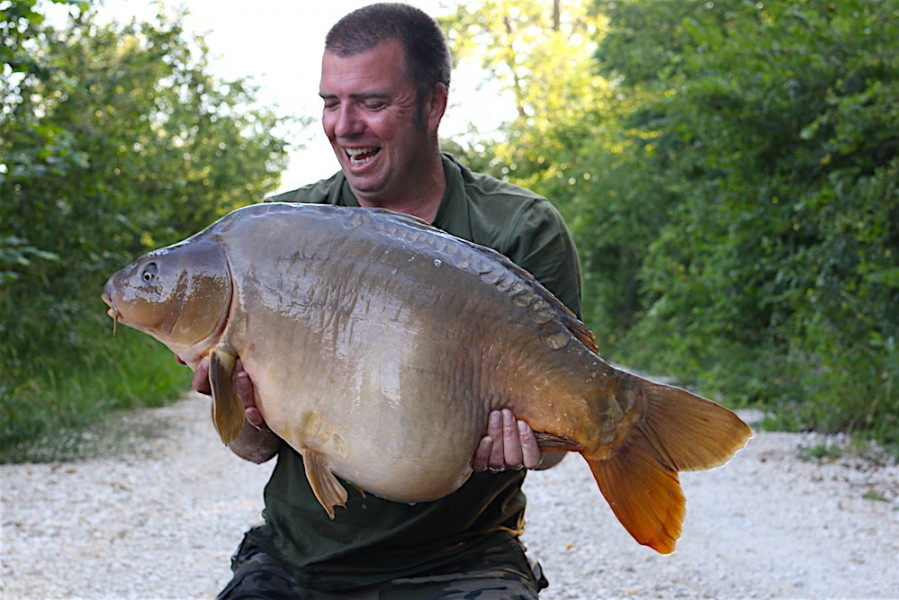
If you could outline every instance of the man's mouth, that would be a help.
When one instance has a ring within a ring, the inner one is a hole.
[[[365,147],[361,148],[343,148],[352,166],[361,166],[371,161],[379,153],[380,149],[379,147]]]

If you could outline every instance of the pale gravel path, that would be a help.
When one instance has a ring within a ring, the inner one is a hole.
[[[527,544],[542,562],[553,584],[541,597],[547,600],[614,598],[899,598],[899,469],[848,459],[822,465],[797,459],[798,446],[818,442],[804,435],[761,433],[730,465],[712,472],[682,476],[689,506],[683,535],[676,554],[665,558],[635,544],[616,522],[579,457],[570,456],[555,470],[530,475]],[[210,424],[207,400],[193,396],[172,406],[129,414],[124,420],[138,429],[160,431],[158,439],[137,438],[128,452],[104,458],[62,464],[1,466],[0,598],[4,600],[74,598],[106,599],[211,598],[228,578],[228,558],[246,528],[259,519],[262,489],[272,466],[241,462],[221,447]],[[864,499],[867,491],[885,497],[886,501]]]

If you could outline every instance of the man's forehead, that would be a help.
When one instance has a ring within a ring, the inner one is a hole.
[[[369,50],[346,56],[327,51],[323,54],[320,85],[320,96],[342,94],[367,97],[388,95],[406,84],[412,84],[407,75],[402,59],[402,49],[395,41],[397,48],[386,47],[383,43]]]
[[[325,47],[324,54],[346,59],[366,54],[393,54],[400,57],[404,57],[404,49],[402,43],[397,39],[386,39],[373,45],[365,47],[343,46]]]
[[[326,69],[337,70],[351,70],[355,68],[370,69],[374,67],[380,70],[387,68],[391,71],[399,73],[405,72],[405,54],[402,45],[397,40],[388,40],[365,50],[355,52],[351,54],[325,49],[322,59],[322,74]]]

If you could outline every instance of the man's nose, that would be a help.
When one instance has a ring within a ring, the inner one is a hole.
[[[333,116],[333,127],[334,135],[338,137],[350,137],[361,132],[364,128],[364,123],[357,108],[351,105],[342,105]]]

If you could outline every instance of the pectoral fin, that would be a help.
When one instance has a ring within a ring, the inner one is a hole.
[[[324,455],[315,451],[307,449],[302,452],[306,476],[316,497],[331,519],[335,518],[334,506],[345,506],[348,496],[347,491],[327,466]]]
[[[233,384],[232,378],[237,358],[233,353],[221,348],[215,348],[210,355],[210,379],[213,401],[213,420],[222,441],[226,446],[236,440],[244,424],[244,408]]]

